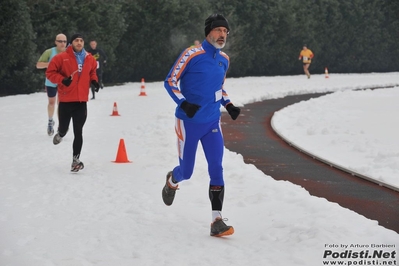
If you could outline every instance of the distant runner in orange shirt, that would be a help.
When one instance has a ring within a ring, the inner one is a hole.
[[[309,49],[307,48],[306,43],[303,47],[303,50],[300,52],[299,59],[303,61],[303,65],[304,73],[308,76],[306,77],[310,78],[310,74],[309,69],[308,71],[311,61],[311,60],[314,56],[313,52]]]

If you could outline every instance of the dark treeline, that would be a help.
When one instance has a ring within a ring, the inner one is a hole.
[[[35,69],[36,62],[44,50],[53,46],[55,36],[59,33],[64,33],[68,37],[77,32],[84,34],[87,48],[91,39],[96,39],[99,45],[108,55],[107,67],[104,74],[104,83],[120,83],[139,80],[143,77],[148,81],[159,81],[164,79],[174,61],[182,50],[192,44],[195,39],[204,40],[204,19],[212,13],[222,13],[228,18],[231,28],[227,44],[224,50],[230,57],[231,61],[228,77],[302,74],[302,64],[297,58],[304,43],[316,54],[311,67],[311,73],[323,73],[325,66],[333,73],[386,72],[399,70],[399,0],[306,0],[302,1],[292,0],[142,0],[1,0],[0,5],[0,56],[1,60],[0,75],[0,95],[9,95],[35,92],[43,89],[44,71]]]

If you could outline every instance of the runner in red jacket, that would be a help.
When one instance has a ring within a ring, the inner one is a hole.
[[[84,168],[83,164],[79,159],[83,142],[83,129],[87,116],[87,106],[88,96],[91,83],[98,92],[99,86],[97,75],[96,76],[97,63],[93,56],[85,51],[83,38],[81,34],[74,34],[71,38],[71,45],[67,48],[65,52],[58,54],[52,58],[46,72],[46,77],[52,82],[58,84],[59,109],[58,107],[59,117],[59,126],[57,134],[53,138],[54,145],[59,144],[67,133],[69,128],[71,118],[73,122],[74,139],[73,144],[73,159],[71,167],[71,171],[76,172]]]
[[[79,66],[76,53],[73,47],[73,44],[68,47],[64,53],[61,53],[53,57],[51,64],[49,64],[46,74],[47,78],[54,83],[58,84],[59,102],[88,102],[88,95],[91,81],[99,82],[96,73],[97,63],[93,56],[83,49],[84,42],[82,38],[82,47],[81,51],[84,63]],[[68,86],[63,83],[64,78],[70,78],[72,82]]]

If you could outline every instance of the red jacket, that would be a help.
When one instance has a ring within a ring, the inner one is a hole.
[[[65,52],[60,53],[53,57],[46,71],[46,77],[52,82],[58,84],[58,94],[59,102],[87,102],[90,88],[90,83],[93,79],[98,82],[98,78],[96,74],[97,64],[96,60],[91,54],[86,52],[85,59],[83,65],[82,71],[78,74],[78,65],[76,57],[73,50],[72,45],[70,45]],[[68,87],[61,83],[63,79],[72,75],[73,74],[72,82]]]

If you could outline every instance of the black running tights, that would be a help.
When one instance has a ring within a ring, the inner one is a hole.
[[[86,102],[60,102],[58,107],[59,119],[59,126],[58,131],[61,137],[64,137],[68,131],[71,118],[72,118],[73,126],[74,137],[73,146],[73,156],[80,155],[83,143],[83,127],[86,121],[87,115],[87,106]]]

